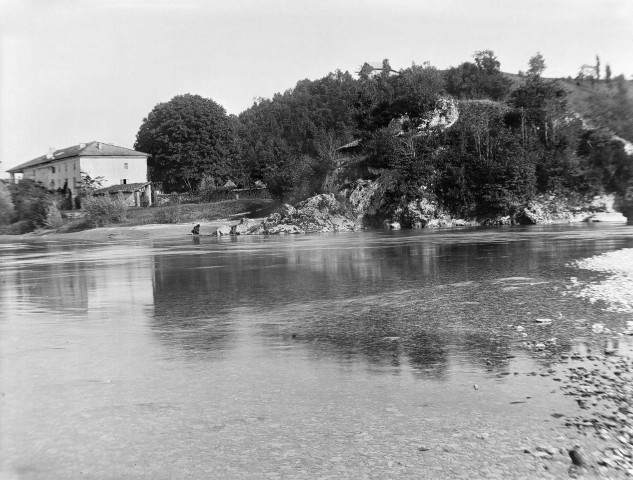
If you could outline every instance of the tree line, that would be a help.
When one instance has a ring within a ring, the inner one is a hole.
[[[268,99],[261,98],[238,116],[227,115],[224,108],[212,100],[186,94],[155,106],[141,125],[134,148],[150,154],[148,161],[149,177],[166,192],[190,191],[222,185],[230,179],[243,188],[262,180],[274,196],[286,200],[299,200],[323,190],[325,178],[333,171],[343,152],[339,148],[358,139],[359,171],[363,178],[387,178],[385,194],[402,203],[424,191],[449,210],[464,215],[508,212],[542,192],[588,194],[609,192],[622,193],[632,177],[630,158],[606,130],[583,128],[582,121],[568,107],[568,91],[559,81],[543,78],[546,62],[540,53],[529,59],[529,69],[514,82],[503,74],[493,50],[476,51],[471,60],[442,71],[426,63],[395,71],[386,59],[378,68],[365,63],[355,75],[337,70],[318,80],[300,80],[295,87]],[[620,81],[614,93],[593,100],[595,110],[608,119],[607,126],[624,136],[633,135],[629,124],[633,110],[626,83]],[[457,100],[460,119],[449,129],[432,129],[421,133],[420,124],[444,97]]]

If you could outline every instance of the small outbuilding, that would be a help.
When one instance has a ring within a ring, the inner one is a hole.
[[[144,182],[142,183],[130,183],[110,186],[93,191],[93,196],[112,196],[121,195],[127,206],[136,207],[146,207],[152,205],[152,197],[151,182]]]

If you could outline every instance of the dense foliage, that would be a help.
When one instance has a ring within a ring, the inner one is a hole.
[[[0,225],[10,224],[14,214],[14,207],[10,192],[8,186],[4,181],[0,180]]]
[[[462,99],[482,99],[503,100],[509,95],[512,82],[504,76],[500,69],[500,63],[494,54],[491,50],[477,51],[474,56],[475,63],[465,62],[458,66],[449,68],[445,73],[446,87],[447,92],[457,98]]]
[[[628,83],[622,74],[614,78],[616,79],[606,81],[598,87],[596,86],[590,90],[586,103],[586,110],[585,114],[597,124],[610,129],[617,134],[629,140],[633,141],[633,92],[631,92]]]
[[[103,195],[101,196],[88,196],[83,199],[83,206],[86,216],[86,222],[92,227],[106,226],[112,223],[119,223],[126,219],[127,206],[124,200],[121,196],[115,196]]]
[[[149,180],[157,183],[167,193],[174,191],[195,190],[203,176],[208,175],[224,179],[231,175],[236,157],[236,142],[234,136],[234,123],[226,114],[225,109],[211,99],[206,99],[196,95],[187,94],[174,97],[169,102],[158,104],[143,121],[138,133],[134,148],[149,154],[148,163]]]
[[[37,228],[46,226],[46,221],[50,211],[49,207],[57,202],[57,197],[42,186],[34,181],[29,179],[23,179],[18,183],[9,185],[9,189],[14,207],[14,215],[12,219],[12,223],[21,222],[25,231],[30,231]]]
[[[427,63],[395,71],[386,59],[380,67],[363,64],[357,76],[339,70],[318,80],[300,80],[294,88],[257,101],[237,118],[229,118],[215,102],[188,94],[156,106],[140,128],[135,148],[150,153],[150,179],[161,182],[165,191],[214,190],[216,179],[231,179],[243,188],[263,180],[273,195],[283,200],[297,200],[338,186],[328,180],[354,159],[354,178],[382,179],[381,194],[393,205],[402,205],[424,196],[456,214],[470,216],[511,213],[540,193],[578,193],[588,195],[610,192],[622,193],[632,180],[631,159],[608,131],[588,130],[569,108],[568,91],[559,81],[542,78],[547,63],[540,53],[529,59],[528,70],[514,82],[502,73],[494,51],[476,51],[472,60],[442,72]],[[625,138],[633,139],[633,103],[624,82],[608,78],[609,92],[594,94],[595,116],[605,120],[601,123]],[[438,128],[431,118],[445,115],[439,105],[451,98],[458,102],[459,119],[448,128]]]

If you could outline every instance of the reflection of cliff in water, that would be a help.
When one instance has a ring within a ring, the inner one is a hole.
[[[463,235],[426,236],[394,238],[367,234],[345,236],[235,242],[202,241],[187,253],[156,256],[154,260],[154,286],[155,320],[164,340],[194,351],[231,350],[243,331],[269,344],[301,345],[319,355],[335,356],[341,359],[362,358],[367,363],[397,370],[406,365],[422,375],[440,378],[446,375],[450,357],[491,371],[505,371],[512,347],[522,340],[516,333],[516,325],[527,324],[531,338],[542,340],[556,336],[562,349],[568,349],[575,319],[587,315],[586,306],[559,294],[560,271],[569,260],[591,254],[593,242],[541,241],[537,238],[514,242],[466,243]],[[530,322],[537,316],[554,316],[560,311],[566,312],[563,319],[538,331]]]

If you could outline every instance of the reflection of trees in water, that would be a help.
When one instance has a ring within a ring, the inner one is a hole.
[[[264,341],[277,344],[299,342],[318,355],[334,356],[342,359],[361,358],[370,365],[397,367],[406,363],[422,375],[440,378],[446,375],[449,354],[457,354],[473,365],[493,371],[505,371],[510,348],[522,340],[508,324],[519,324],[537,314],[550,316],[553,306],[561,301],[560,294],[548,285],[536,286],[522,285],[515,291],[502,291],[507,283],[494,283],[500,277],[549,277],[551,267],[562,268],[567,261],[587,253],[591,245],[539,241],[537,236],[520,242],[466,243],[463,235],[454,243],[449,234],[440,238],[447,243],[439,243],[433,236],[406,238],[384,244],[375,241],[377,237],[369,235],[344,241],[337,237],[313,246],[307,238],[303,243],[291,240],[268,243],[215,243],[196,245],[194,253],[156,256],[154,260],[154,328],[163,340],[191,350],[214,351],[232,348],[237,340],[237,330],[244,327]],[[530,340],[544,334],[529,328]],[[561,332],[553,331],[551,335],[564,336]],[[560,279],[560,270],[552,276]]]
[[[415,372],[426,377],[430,377],[436,379],[441,379],[445,377],[447,373],[448,363],[448,347],[449,339],[437,333],[420,330],[415,332],[403,342],[404,349],[411,365]]]

